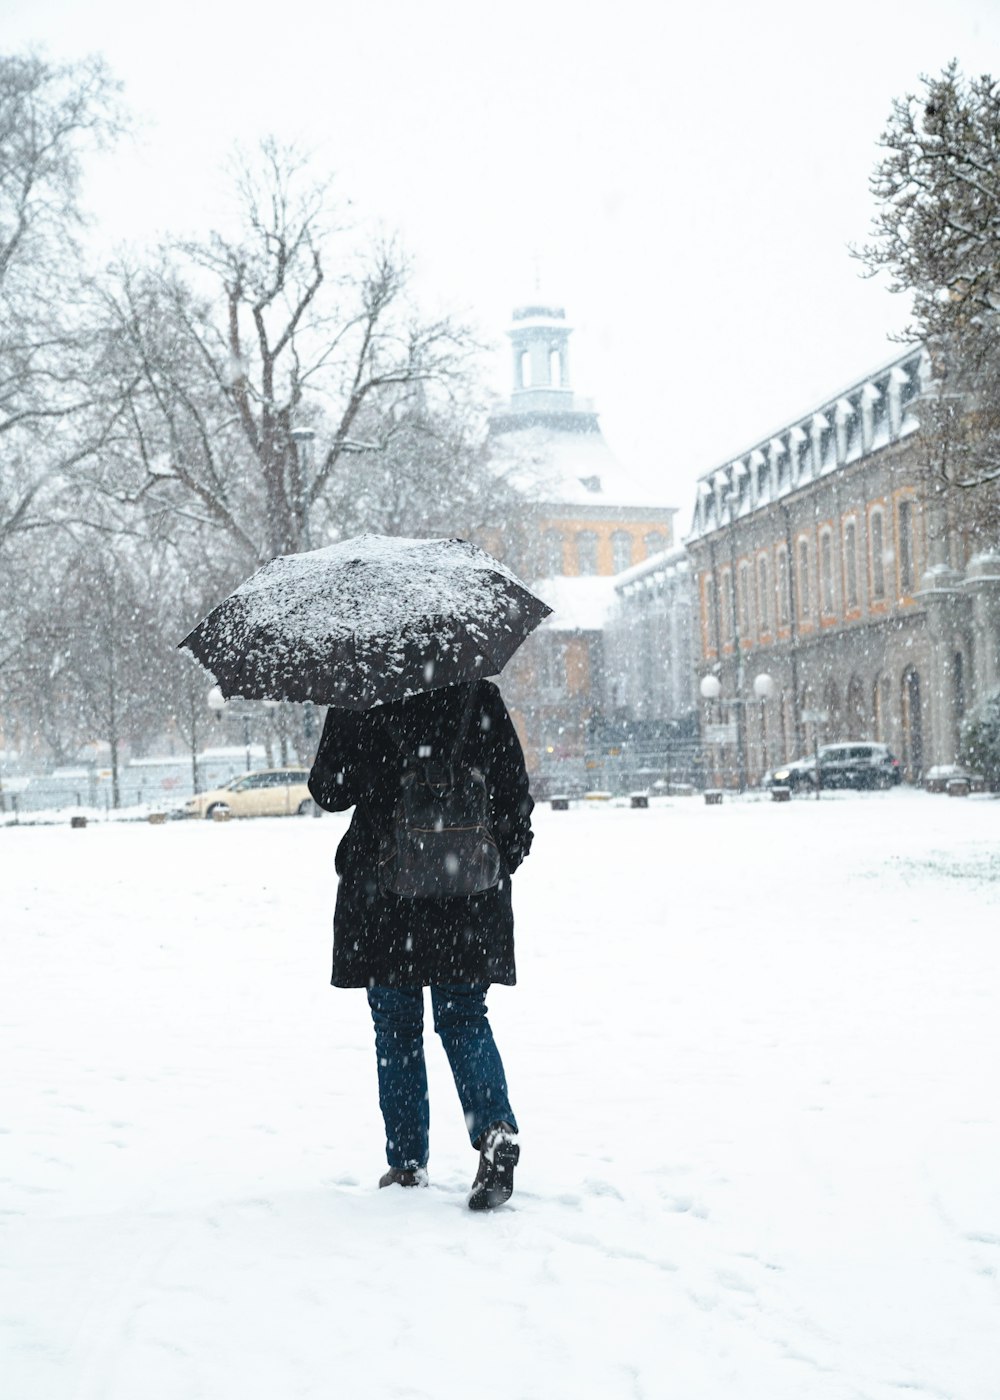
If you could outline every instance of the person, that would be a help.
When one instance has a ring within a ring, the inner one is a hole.
[[[479,1152],[479,1166],[467,1201],[471,1209],[489,1209],[509,1199],[520,1151],[517,1120],[509,1101],[505,1073],[487,1016],[486,997],[490,984],[512,985],[516,982],[511,877],[530,850],[532,801],[520,742],[496,684],[482,680],[439,688],[363,712],[330,708],[309,780],[312,799],[329,812],[355,807],[351,823],[336,852],[335,866],[339,879],[335,910],[332,985],[344,988],[366,988],[374,1026],[380,1108],[385,1123],[387,1168],[379,1187],[427,1185],[429,1111],[423,1043],[424,986],[430,987],[434,1027],[446,1051],[473,1148]],[[381,842],[392,827],[402,778],[409,768],[424,762],[447,762],[459,732],[465,732],[458,761],[481,770],[487,784],[490,830],[500,854],[500,878],[494,886],[472,896],[409,899],[382,889],[377,866]]]

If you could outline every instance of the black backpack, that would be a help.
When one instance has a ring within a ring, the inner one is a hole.
[[[482,770],[460,762],[478,685],[472,684],[464,707],[458,732],[447,762],[435,762],[411,751],[382,717],[382,722],[407,762],[389,829],[380,842],[378,873],[381,892],[411,899],[433,899],[474,896],[496,886],[501,874],[501,855],[489,826],[490,814],[489,788]]]

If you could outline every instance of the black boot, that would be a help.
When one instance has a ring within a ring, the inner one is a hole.
[[[395,1185],[403,1187],[424,1187],[428,1186],[428,1180],[426,1168],[405,1169],[392,1167],[379,1180],[379,1189]]]
[[[519,1159],[520,1150],[515,1129],[508,1122],[499,1122],[490,1126],[483,1134],[479,1142],[480,1158],[479,1168],[468,1199],[469,1208],[476,1211],[492,1209],[508,1200],[513,1191],[513,1170]]]

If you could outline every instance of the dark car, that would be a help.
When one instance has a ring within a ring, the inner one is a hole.
[[[819,750],[819,781],[822,788],[886,789],[901,782],[900,762],[885,744],[868,742],[849,742],[821,746]],[[817,775],[815,754],[776,767],[763,778],[765,787],[786,786],[794,790],[801,788],[815,789]]]

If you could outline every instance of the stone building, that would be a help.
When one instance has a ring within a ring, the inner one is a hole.
[[[609,707],[633,720],[688,723],[696,708],[694,640],[694,599],[689,555],[681,546],[640,562],[614,578],[614,603],[605,629],[609,685]]]
[[[961,718],[968,707],[1000,684],[1000,557],[970,554],[966,537],[921,498],[916,399],[930,384],[929,358],[918,346],[700,478],[688,547],[696,593],[697,675],[716,674],[722,687],[719,699],[703,702],[707,738],[718,740],[714,762],[723,779],[755,781],[768,766],[812,748],[814,743],[869,738],[890,744],[912,782],[930,765],[954,761]],[[773,678],[773,694],[759,699],[752,682],[763,673]]]
[[[569,366],[570,329],[562,307],[538,303],[515,309],[511,330],[513,384],[511,396],[490,417],[490,446],[494,461],[521,489],[524,501],[522,568],[535,590],[555,611],[521,649],[504,674],[504,689],[520,729],[528,763],[534,774],[584,765],[590,728],[611,700],[604,632],[615,598],[614,577],[674,545],[674,508],[663,505],[652,491],[633,480],[606,443],[593,404],[579,401],[571,386]]]

